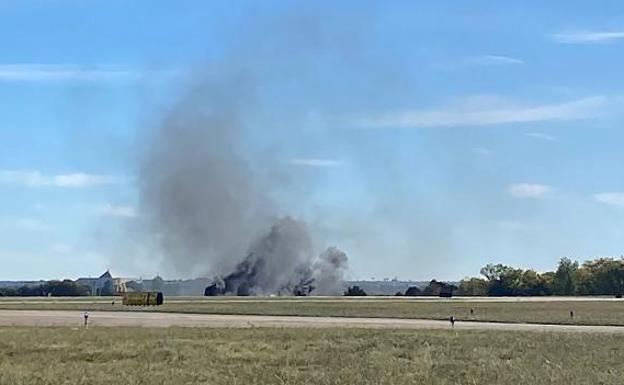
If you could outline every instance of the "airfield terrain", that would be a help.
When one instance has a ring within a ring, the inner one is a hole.
[[[624,300],[607,297],[566,297],[464,298],[442,299],[434,297],[242,297],[170,297],[165,299],[165,304],[157,307],[145,307],[123,306],[120,300],[109,297],[46,298],[36,297],[26,299],[15,297],[11,298],[0,298],[0,310],[59,310],[121,312],[142,312],[229,315],[374,318],[445,320],[452,316],[461,321],[468,321],[578,325],[624,326]],[[570,318],[571,310],[574,314]]]
[[[332,297],[292,298],[269,298],[265,297],[165,298],[165,305],[158,307],[125,307],[112,298],[0,298],[0,384],[178,384],[532,384],[620,384],[624,374],[624,302],[611,298],[455,298],[451,299],[375,297],[355,298]],[[89,312],[89,328],[82,328],[84,310]],[[448,319],[451,314],[459,320],[452,329]]]
[[[236,328],[274,327],[287,328],[338,328],[397,329],[451,329],[449,320],[404,319],[396,318],[321,317],[236,315],[191,314],[143,312],[123,312],[98,311],[90,313],[90,326],[133,327],[191,327]],[[453,325],[453,329],[464,330],[539,331],[602,333],[624,333],[624,327],[614,326],[513,323],[468,321],[458,321]],[[78,311],[0,310],[0,326],[67,326],[82,327],[83,313]]]

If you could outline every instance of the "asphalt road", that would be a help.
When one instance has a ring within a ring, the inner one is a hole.
[[[307,317],[285,316],[216,315],[140,312],[108,312],[101,311],[89,313],[89,326],[126,327],[206,327],[225,328],[229,327],[240,328],[265,327],[302,327],[321,328],[336,327],[359,328],[416,329],[451,329],[450,322],[437,320],[382,318]],[[82,327],[84,320],[82,312],[73,311],[0,310],[0,326],[53,326]],[[553,325],[511,323],[469,322],[455,322],[454,330],[481,330],[571,332],[616,333],[624,333],[624,327],[603,326]]]

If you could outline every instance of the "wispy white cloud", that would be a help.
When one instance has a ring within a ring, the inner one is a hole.
[[[37,188],[46,187],[53,187],[76,188],[87,187],[117,183],[121,179],[114,177],[105,175],[89,174],[79,172],[66,174],[50,175],[45,175],[39,171],[27,170],[0,170],[0,184],[21,185],[21,186]]]
[[[620,39],[624,39],[624,31],[571,31],[569,32],[564,32],[553,34],[552,37],[556,42],[566,44],[586,44],[609,43]]]
[[[516,184],[513,184],[508,187],[508,193],[512,196],[516,198],[529,198],[536,199],[544,197],[552,191],[552,187],[545,185],[541,184],[525,183],[520,183]]]
[[[108,66],[90,67],[75,65],[26,64],[17,63],[19,64],[0,64],[0,82],[100,82],[123,81],[132,81],[139,80],[148,76],[156,74],[169,74],[173,71],[146,71],[118,66]]]
[[[355,124],[361,127],[379,128],[434,127],[476,126],[503,124],[536,122],[549,121],[563,121],[589,118],[596,115],[600,107],[606,105],[608,98],[601,96],[594,96],[561,103],[536,105],[520,105],[496,98],[470,98],[459,104],[437,109],[425,109],[386,113],[378,116],[355,119]]]
[[[133,218],[137,216],[136,208],[132,206],[121,206],[109,204],[106,204],[99,209],[99,212],[103,215],[128,218]]]
[[[538,132],[528,132],[524,134],[535,139],[536,139],[548,141],[556,141],[557,139],[556,137],[544,133]]]
[[[298,166],[315,167],[334,167],[343,165],[343,161],[333,159],[311,158],[295,158],[288,161],[292,165]]]
[[[481,55],[467,58],[462,62],[466,65],[484,66],[507,65],[513,65],[524,64],[523,60],[518,58],[506,56],[496,55]]]
[[[607,192],[603,193],[599,193],[594,195],[594,199],[599,202],[602,203],[616,206],[620,206],[624,207],[624,192]]]
[[[518,65],[526,63],[522,59],[514,57],[498,55],[480,55],[476,56],[472,56],[450,62],[438,62],[432,64],[433,69],[442,70],[455,70],[473,67],[491,67],[495,66]]]

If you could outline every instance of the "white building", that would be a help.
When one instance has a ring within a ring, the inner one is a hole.
[[[75,283],[85,286],[89,288],[91,292],[91,295],[96,296],[102,295],[103,291],[106,295],[107,288],[112,288],[113,293],[122,293],[126,291],[125,283],[127,282],[127,279],[121,278],[113,278],[109,270],[105,272],[97,278],[78,278]]]

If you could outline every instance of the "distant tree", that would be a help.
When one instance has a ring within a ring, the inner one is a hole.
[[[521,278],[522,270],[512,268],[508,266],[500,264],[488,264],[479,271],[489,281],[488,286],[488,296],[509,296],[514,295],[514,288],[518,287]]]
[[[49,281],[43,284],[43,290],[45,295],[58,296],[65,296],[69,297],[74,296],[86,296],[90,294],[89,288],[78,284],[73,281],[66,279],[67,280],[59,281],[55,280]]]
[[[538,285],[537,290],[535,295],[541,295],[548,296],[554,294],[554,290],[555,272],[546,272],[539,275]]]
[[[9,287],[3,287],[1,288],[0,289],[0,297],[6,297],[15,296],[17,295],[17,291],[15,288]]]
[[[395,294],[395,296],[403,296],[403,292],[399,291],[398,290]],[[1,297],[1,293],[0,295]]]
[[[461,281],[458,290],[460,295],[516,296],[579,295],[609,295],[622,296],[624,292],[624,256],[618,259],[612,258],[601,258],[584,262],[581,266],[576,262],[564,257],[560,260],[557,270],[539,273],[532,269],[524,270],[500,264],[488,264],[479,271],[485,279],[475,278],[467,278]],[[450,288],[447,283],[432,280],[428,286],[423,289],[423,295],[436,295],[438,291],[443,290],[446,294]]]
[[[42,284],[38,284],[40,285],[26,285],[22,286],[17,289],[17,296],[27,296],[25,297],[34,296],[42,296],[46,295]]]
[[[564,257],[560,261],[557,269],[554,275],[553,289],[555,294],[560,295],[572,295],[576,293],[578,284],[577,279],[578,270],[579,266],[577,262]]]
[[[589,281],[587,286],[592,292],[588,294],[605,295],[621,295],[624,291],[624,259],[600,258],[595,260],[585,262],[579,270],[586,270],[585,278]]]
[[[367,295],[365,291],[358,286],[357,285],[353,285],[355,286],[348,287],[347,291],[344,292],[344,296],[365,296]]]
[[[461,281],[460,282],[458,290],[458,294],[462,296],[486,296],[488,289],[488,283],[485,279],[474,278],[468,278]]]
[[[594,277],[591,271],[585,267],[585,264],[576,271],[575,278],[575,295],[592,295],[596,294],[598,290],[595,286]]]
[[[416,286],[411,286],[407,288],[405,292],[405,296],[418,296],[422,295],[422,291]]]
[[[422,291],[422,295],[427,296],[434,296],[439,295],[439,284],[437,280],[436,279],[432,279],[429,283]]]

